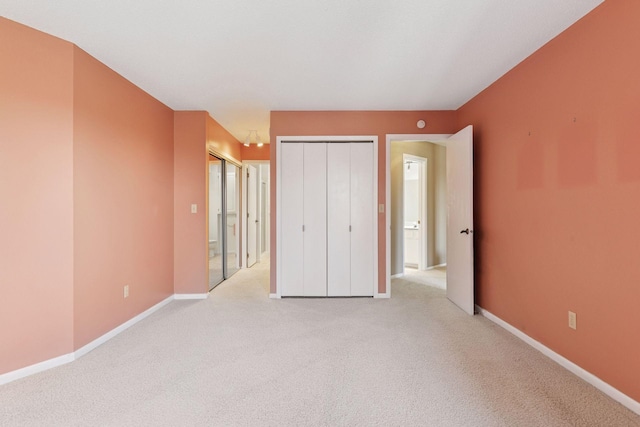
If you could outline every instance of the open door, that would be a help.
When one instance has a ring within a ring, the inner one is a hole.
[[[446,140],[447,211],[447,297],[454,303],[469,314],[474,314],[474,269],[473,246],[473,127],[468,126]]]
[[[258,223],[257,208],[257,171],[256,167],[249,165],[247,169],[248,173],[247,188],[247,263],[247,267],[250,267],[256,263],[257,259],[257,227]]]

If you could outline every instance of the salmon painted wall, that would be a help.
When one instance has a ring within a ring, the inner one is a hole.
[[[640,2],[633,0],[607,1],[531,56],[459,110],[457,128],[471,123],[475,128],[476,244],[477,263],[476,274],[477,302],[483,307],[634,399],[640,402],[640,342],[637,337],[640,324],[640,264],[637,259],[640,248],[640,130],[637,123],[640,112],[640,25]],[[577,331],[567,327],[569,310],[577,312]]]
[[[207,113],[203,111],[180,111],[174,113],[174,255],[174,292],[181,294],[204,293],[208,292],[207,275],[207,238],[206,223],[207,159],[208,155],[206,146],[207,130]],[[198,213],[191,214],[191,204],[198,204]]]
[[[338,135],[342,136],[355,135],[378,135],[378,203],[386,204],[386,134],[412,134],[423,133],[427,134],[452,133],[456,132],[455,111],[272,111],[271,116],[270,152],[271,164],[271,238],[270,242],[271,264],[271,293],[276,293],[276,241],[277,237],[276,222],[276,178],[277,174],[276,141],[277,136],[289,136]],[[385,215],[389,212],[386,205],[385,214],[378,214],[378,291],[382,293],[386,292],[386,248]],[[417,129],[416,122],[421,119],[428,123],[424,129]]]
[[[174,218],[174,293],[185,294],[200,294],[208,292],[208,231],[207,226],[208,192],[208,167],[209,147],[223,158],[242,161],[241,144],[205,111],[176,111],[174,115]],[[191,214],[191,204],[198,204],[197,213]]]
[[[74,269],[74,313],[75,348],[79,348],[173,294],[173,111],[77,47],[74,53]],[[129,285],[129,298],[123,298],[123,285]]]
[[[4,373],[73,351],[73,78],[73,45],[45,34],[0,17],[0,132],[0,348],[0,374]]]
[[[254,144],[252,144],[248,147],[243,146],[245,145],[241,145],[242,153],[242,160],[270,160],[270,144],[264,144],[261,148]]]
[[[243,157],[242,144],[214,119],[206,112],[206,129],[207,135],[206,143],[209,148],[210,149],[222,157],[231,160],[242,161]]]

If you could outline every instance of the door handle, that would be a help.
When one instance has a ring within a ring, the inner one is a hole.
[[[470,232],[469,228],[466,229],[461,231],[460,234],[468,234],[466,235],[470,234]]]

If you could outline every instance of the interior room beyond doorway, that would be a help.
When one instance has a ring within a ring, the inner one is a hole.
[[[446,147],[424,141],[392,141],[390,148],[390,196],[391,236],[390,267],[391,277],[406,275],[410,276],[418,282],[441,288],[446,288],[446,234],[447,230],[446,181]]]

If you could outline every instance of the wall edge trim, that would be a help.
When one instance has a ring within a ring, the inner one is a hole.
[[[38,373],[46,371],[53,368],[67,364],[75,360],[74,353],[68,353],[54,358],[53,358],[12,371],[0,375],[0,386]]]
[[[209,295],[208,293],[195,293],[191,294],[174,294],[173,299],[178,300],[200,300],[207,299]]]
[[[447,265],[447,263],[441,263],[443,264],[439,264],[437,265],[431,266],[425,269],[425,270],[429,270],[442,267],[446,267]]]
[[[0,386],[14,381],[20,379],[72,362],[88,353],[99,346],[150,315],[174,300],[174,294],[161,301],[148,309],[125,322],[86,345],[75,351],[21,368],[0,375]]]
[[[481,307],[476,305],[476,312],[514,335],[558,364],[627,408],[640,416],[640,403],[620,391],[596,376],[547,347],[543,344]]]
[[[76,359],[83,356],[99,346],[103,344],[127,329],[155,312],[169,303],[174,299],[173,294],[158,303],[120,325],[82,347],[78,349],[74,352],[74,358]]]

